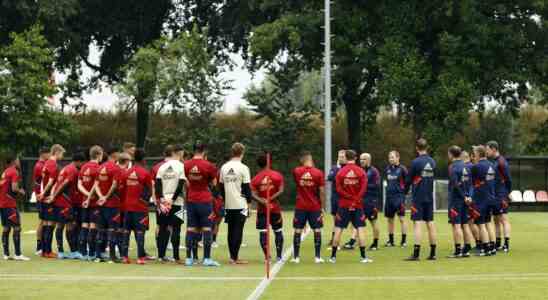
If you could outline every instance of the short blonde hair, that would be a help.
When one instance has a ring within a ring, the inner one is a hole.
[[[245,146],[241,143],[237,142],[232,145],[231,150],[233,157],[238,157],[244,154],[245,150]]]
[[[64,147],[62,145],[58,144],[54,144],[51,148],[50,152],[51,152],[52,155],[54,155],[58,153],[65,153],[66,151]]]
[[[103,153],[104,152],[102,147],[101,146],[95,145],[90,148],[90,159],[96,159],[100,157]]]

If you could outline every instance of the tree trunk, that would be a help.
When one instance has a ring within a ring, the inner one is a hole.
[[[142,98],[137,100],[137,106],[136,129],[136,146],[140,148],[144,148],[148,131],[149,125],[149,114],[150,106],[149,102]]]
[[[361,148],[361,133],[362,135],[361,117],[362,101],[355,95],[354,90],[348,90],[348,87],[343,96],[343,103],[344,101],[347,117],[347,129],[349,145],[349,149],[355,150],[360,154]]]

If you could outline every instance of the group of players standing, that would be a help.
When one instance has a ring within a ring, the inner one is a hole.
[[[255,202],[257,206],[256,228],[260,233],[260,244],[267,259],[267,204],[270,209],[270,223],[275,236],[276,259],[282,260],[284,238],[282,212],[279,200],[284,191],[284,176],[271,168],[267,154],[258,157],[257,164],[260,170],[253,179],[248,168],[242,161],[245,153],[245,146],[236,142],[231,149],[231,158],[219,169],[207,159],[206,144],[197,142],[191,157],[186,158],[182,147],[169,145],[165,150],[165,159],[148,171],[145,165],[145,152],[128,143],[124,144],[123,151],[113,148],[105,152],[99,145],[89,148],[89,158],[82,152],[74,153],[71,163],[60,169],[57,162],[64,158],[65,149],[59,144],[42,151],[34,170],[34,196],[38,202],[40,222],[37,232],[37,253],[46,258],[73,259],[130,263],[129,253],[130,233],[134,233],[137,249],[137,264],[144,264],[150,257],[145,250],[145,234],[149,226],[149,202],[155,203],[157,218],[156,245],[160,262],[176,261],[191,266],[198,262],[198,243],[204,247],[203,266],[220,266],[211,257],[221,219],[226,219],[230,264],[247,264],[239,256],[245,222],[249,215],[250,203]],[[334,220],[334,226],[329,244],[331,251],[329,262],[335,263],[343,230],[351,223],[354,229],[351,240],[344,245],[343,249],[353,249],[357,239],[360,251],[360,263],[373,262],[366,254],[365,226],[368,219],[373,229],[373,241],[368,250],[377,250],[380,232],[377,223],[382,177],[387,181],[384,211],[388,221],[388,247],[394,247],[395,217],[399,218],[402,233],[400,245],[405,248],[407,233],[405,217],[406,195],[411,191],[411,214],[415,243],[412,255],[406,260],[419,261],[423,227],[426,223],[430,245],[429,260],[436,260],[436,229],[434,223],[433,187],[436,162],[427,154],[428,144],[423,138],[416,142],[417,157],[412,162],[409,170],[399,163],[399,152],[389,152],[389,165],[382,176],[372,164],[371,154],[365,153],[359,155],[353,150],[339,150],[338,163],[327,176],[333,187],[331,210]],[[499,155],[497,142],[490,142],[485,146],[474,146],[472,160],[457,146],[449,147],[449,221],[452,225],[455,247],[452,258],[469,257],[475,239],[478,256],[494,255],[497,250],[509,251],[510,225],[507,214],[511,181],[507,162]],[[293,263],[300,263],[300,245],[306,225],[313,231],[315,263],[322,263],[321,250],[326,177],[314,164],[313,156],[307,151],[300,156],[300,165],[292,171],[297,190],[293,226]],[[19,187],[20,163],[16,157],[11,157],[0,181],[0,211],[3,228],[2,239],[5,259],[28,260],[21,252],[20,238],[21,224],[15,200],[17,195],[26,193]],[[185,239],[186,259],[182,261],[179,254],[181,227],[186,220],[187,224]],[[9,255],[9,234],[13,230],[15,257]],[[170,240],[174,258],[165,257]],[[64,252],[63,236],[67,237],[70,252]],[[53,253],[51,244],[55,235],[58,253]],[[502,246],[502,232],[505,238]]]

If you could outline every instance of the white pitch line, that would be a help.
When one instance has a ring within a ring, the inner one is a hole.
[[[493,274],[449,275],[413,276],[345,276],[323,277],[304,276],[284,277],[277,277],[271,276],[270,281],[353,281],[431,281],[482,281],[505,280],[548,280],[548,273],[497,273]],[[45,274],[0,274],[0,281],[18,281],[22,280],[29,281],[96,281],[100,280],[107,281],[203,281],[259,281],[263,282],[266,277],[210,277],[188,276],[107,276],[85,275],[67,275]],[[277,271],[279,272],[280,266]],[[258,297],[262,294],[258,294]]]
[[[265,276],[262,280],[252,293],[248,296],[246,300],[258,300],[263,293],[270,284],[275,278],[277,274],[285,264],[288,259],[289,259],[293,252],[293,247],[291,244],[285,251],[282,256],[282,260],[276,263],[272,269],[270,275],[270,279]],[[301,242],[305,239],[311,231],[305,231],[302,237]]]

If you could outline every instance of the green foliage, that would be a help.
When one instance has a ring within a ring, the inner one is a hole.
[[[11,34],[11,44],[0,48],[0,109],[0,150],[8,151],[33,153],[39,146],[50,143],[56,140],[67,140],[74,136],[77,130],[75,124],[62,114],[51,111],[47,106],[47,98],[52,96],[57,88],[49,83],[49,75],[53,61],[52,56],[53,51],[49,47],[47,42],[41,34],[42,28],[37,25],[28,30],[20,34]]]

